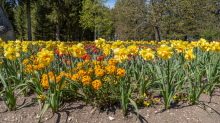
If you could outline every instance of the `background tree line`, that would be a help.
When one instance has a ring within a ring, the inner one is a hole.
[[[220,40],[220,2],[216,0],[118,0],[113,8],[105,7],[106,0],[0,0],[0,3],[15,30],[17,39],[24,40],[43,40],[80,41],[85,40],[92,41],[100,37],[109,40],[148,40],[146,41],[154,40],[158,41],[163,40],[179,39],[186,40],[196,40],[202,37],[211,40]]]

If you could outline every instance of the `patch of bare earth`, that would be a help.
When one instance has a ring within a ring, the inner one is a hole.
[[[153,107],[139,107],[139,111],[140,115],[136,123],[167,123],[165,122],[172,123],[199,123],[197,122],[206,123],[216,123],[220,122],[220,104],[219,106],[220,98],[220,88],[216,88],[211,97],[211,98],[203,93],[200,99],[200,103],[204,105],[209,112],[211,113],[212,117],[199,105],[190,105],[187,103],[180,102],[171,104],[170,109],[165,111],[163,105],[157,105]],[[72,100],[64,103],[61,107],[59,112],[53,115],[50,109],[46,111],[41,121],[41,122],[46,123],[106,123],[135,123],[136,117],[136,112],[133,106],[129,104],[127,116],[123,119],[122,111],[119,104],[117,104],[107,110],[103,111],[95,110],[91,105],[86,105],[84,101],[80,99],[76,100]],[[37,102],[33,102],[19,110],[15,111],[8,112],[7,108],[2,100],[0,100],[0,123],[37,123],[40,115],[41,111]],[[37,97],[37,95],[33,93],[27,97],[19,96],[17,106],[19,106],[26,103],[32,99]]]

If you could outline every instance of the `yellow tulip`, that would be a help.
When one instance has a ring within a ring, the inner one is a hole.
[[[54,62],[54,56],[53,51],[48,51],[48,50],[44,48],[41,50],[42,51],[37,53],[38,59],[36,60],[40,63],[43,63],[45,65],[49,65],[53,60]]]
[[[97,39],[99,40],[95,40],[96,46],[98,48],[99,48],[103,49],[105,45],[105,39],[99,38]]]
[[[28,45],[24,45],[22,48],[23,53],[24,52],[28,52]]]
[[[153,49],[147,48],[149,49],[143,49],[139,52],[139,56],[142,56],[144,60],[150,61],[150,60],[154,59],[155,55],[155,51],[151,50]]]
[[[6,51],[5,49],[4,57],[7,59],[12,60],[10,61],[15,61],[17,57],[18,59],[20,56],[21,55],[17,52],[16,51],[15,47],[11,46],[13,47],[9,47]]]
[[[85,48],[84,50],[84,45],[81,43],[76,44],[78,45],[73,45],[71,49],[72,54],[73,52],[73,57],[76,57],[81,58],[86,52]]]
[[[193,40],[190,44],[193,48],[198,46],[198,42],[194,41]]]
[[[184,52],[185,48],[186,48],[184,44],[180,43],[179,42],[176,46],[176,49],[178,53],[180,53]]]
[[[219,53],[220,51],[220,43],[218,42],[213,42],[212,49],[212,51],[216,51],[214,52]]]
[[[207,42],[203,42],[205,43],[200,44],[200,48],[205,51],[210,51],[211,49],[210,44]]]
[[[167,60],[171,58],[174,53],[171,47],[169,47],[165,44],[163,44],[157,49],[157,53],[159,58],[164,58],[162,59]]]
[[[60,45],[57,45],[58,49],[60,54],[65,53],[63,54],[68,54],[68,48],[63,41],[62,43],[61,41]]]
[[[132,46],[128,46],[127,49],[129,49],[132,56],[133,55],[134,55],[138,53],[139,48],[135,45],[130,45]]]
[[[193,49],[187,49],[189,50],[185,51],[185,58],[188,62],[188,60],[191,61],[196,58],[194,54],[193,56]]]
[[[114,57],[116,61],[121,63],[127,60],[128,58],[128,56],[127,56],[129,52],[130,51],[125,48],[116,48],[114,51],[115,56]]]

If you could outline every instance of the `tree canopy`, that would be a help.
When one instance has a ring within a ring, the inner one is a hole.
[[[16,33],[17,40],[43,40],[80,41],[84,40],[91,41],[101,37],[107,40],[147,40],[149,41],[154,40],[156,41],[178,39],[187,40],[195,40],[202,37],[208,40],[220,40],[220,2],[215,0],[117,0],[114,7],[110,8],[105,5],[106,0],[27,0],[0,0],[0,2]]]

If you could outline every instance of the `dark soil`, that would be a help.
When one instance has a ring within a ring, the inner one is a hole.
[[[211,113],[212,117],[209,114],[209,113],[202,108],[201,105],[191,105],[188,103],[178,102],[180,103],[172,103],[168,111],[167,109],[165,112],[163,104],[152,107],[139,107],[139,111],[140,115],[136,123],[168,123],[195,123],[199,122],[204,123],[216,123],[220,122],[220,104],[219,106],[220,98],[220,89],[216,88],[211,97],[204,94],[202,94],[200,99],[200,103],[204,105],[209,112]],[[42,118],[41,122],[46,123],[90,123],[135,123],[136,117],[136,112],[135,108],[131,105],[129,105],[128,110],[127,116],[123,119],[122,111],[119,104],[115,105],[107,110],[103,111],[95,110],[92,106],[88,105],[80,98],[79,99],[71,100],[65,103],[61,107],[59,112],[53,115],[51,109],[47,110]],[[40,108],[37,102],[33,102],[19,110],[15,111],[8,112],[7,108],[2,100],[0,100],[0,123],[37,123],[41,112]],[[17,103],[17,108],[21,105],[26,103],[32,99],[37,97],[37,95],[33,93],[29,93],[30,96],[27,97],[19,96]]]

